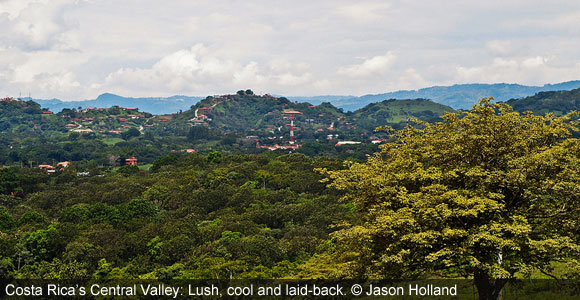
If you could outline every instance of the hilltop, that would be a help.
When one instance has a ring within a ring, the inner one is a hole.
[[[437,121],[443,113],[455,111],[451,108],[425,99],[405,100],[390,100],[368,105],[361,109],[351,113],[346,113],[330,103],[323,103],[316,105],[287,100],[287,98],[268,95],[255,95],[249,90],[230,95],[211,96],[194,105],[192,109],[179,114],[171,121],[178,126],[185,124],[195,127],[204,126],[213,129],[218,129],[230,132],[238,132],[261,138],[265,137],[274,140],[289,134],[290,120],[293,114],[295,130],[299,137],[309,139],[324,139],[330,134],[357,139],[371,135],[375,128],[382,125],[390,125],[398,127],[411,117],[430,122]]]
[[[207,153],[218,150],[228,152],[255,153],[267,150],[302,151],[311,155],[321,154],[348,157],[355,155],[351,147],[358,147],[357,153],[361,158],[377,150],[376,145],[386,140],[388,134],[374,132],[375,127],[383,125],[401,127],[410,116],[426,121],[435,121],[443,113],[454,109],[423,99],[414,100],[386,101],[371,105],[353,113],[346,113],[330,103],[314,104],[291,101],[287,98],[268,95],[255,95],[250,89],[233,94],[209,96],[184,111],[160,115],[143,112],[135,107],[112,106],[108,108],[66,108],[56,114],[35,102],[7,99],[1,101],[0,124],[3,133],[0,148],[3,164],[26,163],[49,163],[61,161],[92,161],[101,165],[114,166],[125,158],[136,156],[143,163],[150,163],[161,156],[170,152],[198,152]],[[296,142],[290,143],[293,130]],[[355,146],[337,147],[343,144]]]
[[[184,111],[160,115],[143,112],[137,108],[116,105],[106,108],[64,109],[60,112],[54,113],[35,102],[11,99],[3,99],[0,103],[0,155],[4,164],[50,163],[56,161],[82,161],[102,165],[114,166],[125,158],[135,156],[144,164],[152,163],[156,159],[171,152],[194,152],[209,153],[213,151],[222,151],[226,153],[257,153],[268,150],[298,151],[312,156],[325,155],[345,158],[355,156],[361,159],[377,150],[377,145],[389,139],[387,133],[373,131],[376,127],[384,125],[400,128],[406,125],[409,118],[432,122],[441,121],[440,116],[446,112],[454,112],[453,108],[425,99],[386,100],[370,104],[353,112],[346,112],[328,102],[317,104],[303,103],[267,94],[258,96],[249,89],[232,94],[209,96]],[[579,109],[580,89],[570,91],[542,92],[530,97],[507,101],[518,111],[530,110],[539,114],[550,112],[560,114]],[[290,143],[291,128],[294,132],[295,144]]]
[[[440,121],[443,114],[447,112],[454,112],[455,110],[448,106],[444,105],[425,99],[401,100],[392,99],[370,104],[352,113],[358,124],[363,128],[371,130],[382,124],[386,124],[395,125],[395,127],[402,127],[409,118],[416,118],[428,122],[433,122]]]
[[[512,99],[506,102],[512,106],[515,111],[523,112],[526,111],[531,111],[536,114],[543,114],[551,112],[557,115],[562,115],[574,110],[580,111],[580,89],[576,89],[569,91],[559,91],[541,92],[531,96],[520,99]]]
[[[66,132],[65,126],[65,121],[53,117],[53,112],[47,109],[42,109],[40,104],[30,100],[26,101],[19,100],[12,98],[5,98],[0,101],[0,132],[4,133],[3,138],[10,137],[28,137],[53,134],[59,132]]]

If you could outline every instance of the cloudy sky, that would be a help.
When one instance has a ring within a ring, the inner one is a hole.
[[[178,94],[202,96],[250,88],[259,93],[273,93],[291,96],[333,94],[358,95],[457,83],[487,83],[504,82],[537,85],[580,79],[580,1],[493,0],[483,1],[450,0],[442,1],[394,0],[390,1],[298,0],[180,0],[164,1],[142,0],[0,0],[0,96],[31,95],[35,98],[60,98],[66,100],[91,99],[106,91],[126,96],[168,96]]]

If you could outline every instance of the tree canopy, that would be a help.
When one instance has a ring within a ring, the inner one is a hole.
[[[428,273],[440,276],[473,278],[481,299],[496,299],[504,284],[511,278],[528,275],[535,270],[549,275],[553,261],[570,261],[570,257],[578,257],[580,220],[580,142],[571,136],[578,130],[578,113],[559,117],[549,114],[542,116],[513,112],[510,106],[504,103],[493,103],[491,98],[482,99],[471,111],[444,114],[442,122],[432,124],[422,123],[420,128],[408,127],[393,134],[394,140],[381,146],[381,151],[372,156],[364,163],[354,163],[346,170],[326,171],[333,187],[347,191],[347,197],[365,217],[358,223],[349,224],[334,234],[335,242],[334,259],[340,260],[342,268],[339,276],[371,278],[418,278]]]

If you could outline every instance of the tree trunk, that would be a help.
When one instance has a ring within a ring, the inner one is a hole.
[[[476,287],[478,292],[479,300],[498,300],[499,295],[501,291],[507,282],[507,279],[498,279],[492,280],[486,272],[476,269],[474,272],[474,283]]]

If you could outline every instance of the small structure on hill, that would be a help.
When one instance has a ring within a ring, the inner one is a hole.
[[[131,166],[136,166],[138,165],[138,161],[137,158],[133,157],[131,157],[126,159],[125,160],[125,164]]]

